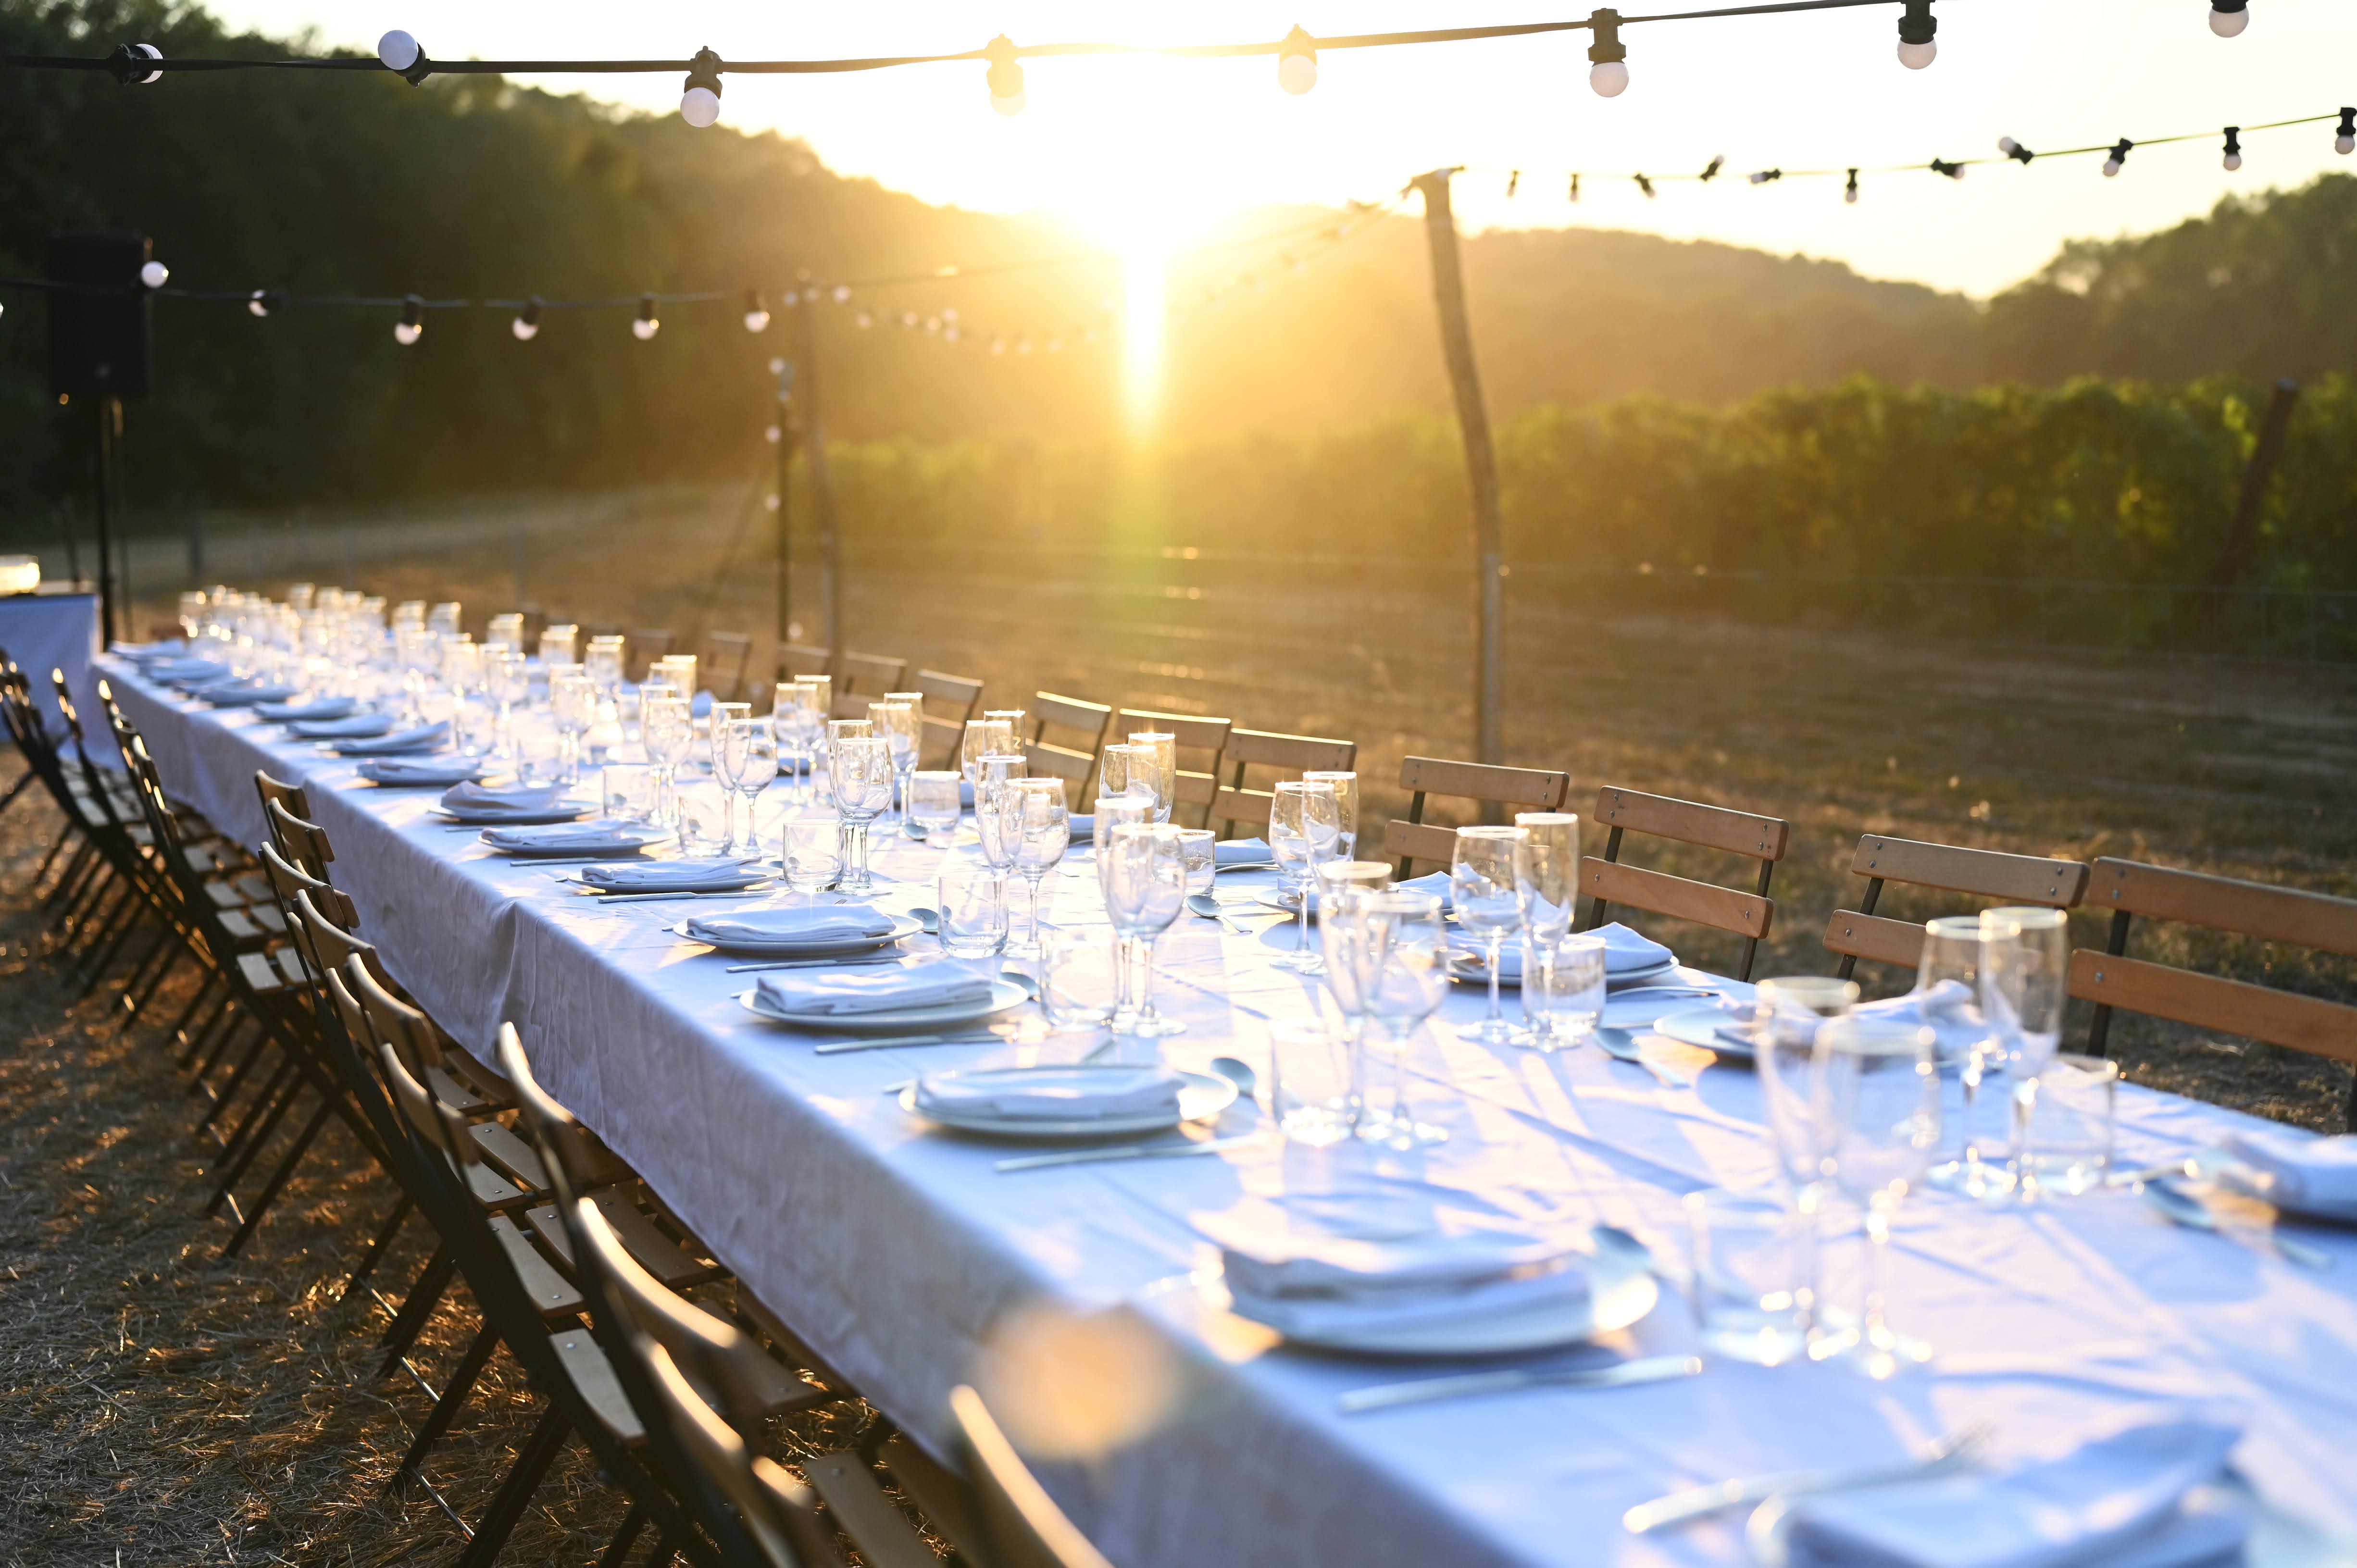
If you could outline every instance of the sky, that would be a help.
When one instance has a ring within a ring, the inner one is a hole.
[[[2333,151],[2330,124],[2251,134],[2238,175],[2222,170],[2216,128],[2331,113],[2357,94],[2357,5],[2349,0],[2254,0],[2241,38],[2212,36],[2206,0],[1938,0],[1940,57],[1927,70],[1906,70],[1894,57],[1899,6],[1627,27],[1631,86],[1613,101],[1588,90],[1586,33],[1323,54],[1315,90],[1297,98],[1277,88],[1274,59],[1064,59],[1027,62],[1028,108],[1016,118],[994,113],[978,61],[845,75],[727,79],[723,123],[802,137],[831,167],[935,201],[997,211],[1052,210],[1136,260],[1183,243],[1241,209],[1265,203],[1390,198],[1415,171],[1463,164],[1454,200],[1465,226],[1630,228],[1841,260],[1863,274],[1986,295],[2037,271],[2065,239],[2147,232],[2208,210],[2223,194],[2300,184],[2323,169],[2357,170]],[[1279,38],[1297,22],[1317,35],[1563,18],[1587,11],[1435,0],[1309,0],[1285,9],[1237,0],[1156,6],[1069,0],[918,0],[830,7],[748,0],[212,0],[230,24],[370,48],[385,27],[405,27],[436,58],[685,57],[701,45],[739,59],[949,52],[988,41],[1230,42]],[[1749,184],[1754,168],[1900,166],[1993,155],[2003,134],[2039,149],[2191,133],[2208,139],[2133,152],[2118,178],[2103,178],[2099,156],[1973,167],[1960,182],[1926,172],[1862,175],[1862,200],[1845,205],[1839,177]],[[543,84],[672,112],[683,82],[669,76],[546,79]],[[1642,197],[1626,174],[1693,172],[1723,153],[1731,177]],[[1586,171],[1580,203],[1566,199],[1571,171]]]

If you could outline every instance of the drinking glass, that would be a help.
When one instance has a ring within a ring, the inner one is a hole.
[[[1140,822],[1115,826],[1099,856],[1107,894],[1108,913],[1116,934],[1127,943],[1135,987],[1132,1008],[1114,1021],[1115,1033],[1149,1038],[1183,1033],[1185,1024],[1157,1015],[1152,999],[1153,944],[1178,917],[1185,896],[1185,867],[1177,831],[1166,825]]]
[[[512,760],[517,757],[514,725],[515,709],[529,697],[529,668],[520,648],[512,644],[494,643],[488,646],[486,661],[496,707],[493,756]]]
[[[790,891],[805,894],[817,893],[834,885],[843,871],[844,823],[834,816],[811,815],[791,817],[782,823],[780,854],[782,878]]]
[[[723,716],[716,713],[712,748],[714,778],[724,792],[725,838],[719,853],[726,857],[738,853],[734,797],[740,792],[747,795],[748,839],[758,847],[758,838],[753,830],[753,800],[776,774],[776,743],[767,722],[744,714]]]
[[[568,785],[579,779],[583,739],[594,719],[597,697],[589,675],[579,665],[561,665],[551,670],[549,685],[551,717],[560,740],[559,781]]]
[[[621,682],[625,645],[624,637],[616,635],[591,637],[582,660],[597,690],[601,701],[610,703],[616,699]]]
[[[1954,1125],[1947,1131],[1956,1143],[1953,1154],[1945,1151],[1924,1179],[1934,1187],[1979,1198],[2009,1191],[2010,1180],[2003,1166],[1983,1159],[1977,1107],[1985,1079],[2004,1073],[2006,1051],[1983,1011],[1981,977],[1998,948],[2019,941],[2018,928],[2007,920],[1987,925],[1978,915],[1938,918],[1926,922],[1915,995],[1926,1007],[1932,1005],[1935,988],[1946,987],[1940,999],[1942,1019],[1951,1033],[1939,1046],[1940,1067],[1958,1082],[1962,1100]]]
[[[462,606],[459,601],[435,603],[428,612],[427,626],[453,636],[459,630],[462,618]]]
[[[944,843],[954,837],[962,816],[960,774],[946,770],[920,770],[909,775],[906,810],[911,824],[926,839],[941,838]]]
[[[805,799],[800,790],[806,779],[813,793],[817,787],[813,761],[822,730],[822,720],[813,706],[812,690],[799,681],[775,683],[771,724],[777,744],[780,772],[787,777],[789,800]]]
[[[1335,794],[1339,825],[1337,857],[1347,862],[1354,858],[1357,845],[1359,803],[1358,775],[1352,770],[1308,770],[1301,775],[1304,782],[1330,784]]]
[[[199,637],[203,625],[206,596],[200,591],[180,593],[178,597],[178,618],[183,632],[184,640],[193,648]]]
[[[866,719],[839,720],[828,718],[823,725],[823,740],[819,754],[819,766],[826,771],[830,794],[832,790],[832,758],[835,743],[840,739],[873,737],[875,734],[873,721]]]
[[[1021,753],[1028,717],[1026,709],[1006,709],[985,710],[981,717],[984,722],[1006,725],[1006,736],[1013,744],[1001,750]]]
[[[654,769],[644,764],[607,764],[601,768],[600,791],[603,816],[626,822],[651,823],[656,820],[660,805],[659,781]]]
[[[1175,801],[1175,792],[1178,771],[1176,755],[1177,737],[1173,733],[1147,731],[1132,733],[1126,737],[1129,746],[1146,748],[1151,755],[1150,763],[1143,769],[1133,768],[1132,783],[1142,778],[1151,784],[1157,803],[1156,819],[1157,822],[1168,822]]]
[[[2017,1095],[2015,1164],[2018,1189],[2026,1202],[2078,1195],[2103,1188],[2112,1163],[2119,1067],[2113,1060],[2060,1052],[2042,1064],[2032,1095]]]
[[[960,758],[962,774],[969,786],[977,783],[981,758],[989,756],[1017,755],[1020,750],[1013,727],[1005,722],[984,719],[968,721],[962,735]]]
[[[953,859],[943,865],[938,883],[938,930],[942,948],[952,957],[972,959],[999,955],[1007,946],[1010,922],[1006,873]]]
[[[1040,1006],[1052,1030],[1100,1029],[1114,1016],[1122,998],[1122,954],[1116,940],[1109,936],[1072,931],[1052,931],[1046,934],[1040,963]]]
[[[1005,790],[1001,819],[1014,852],[1013,866],[1028,883],[1028,932],[1022,941],[1009,943],[1009,950],[1028,958],[1040,955],[1043,929],[1040,920],[1041,889],[1044,877],[1060,864],[1070,843],[1069,812],[1062,779],[1024,779],[1010,780]]]
[[[720,748],[729,721],[751,716],[750,702],[713,702],[707,703],[705,715],[693,722],[704,739],[704,753],[707,768],[716,771]],[[724,799],[732,792],[724,789]]]
[[[1275,784],[1268,838],[1283,887],[1299,900],[1295,947],[1271,960],[1273,966],[1305,975],[1323,972],[1323,957],[1309,943],[1308,922],[1317,867],[1336,857],[1340,832],[1339,809],[1331,785],[1320,782],[1292,780]]]
[[[1816,1038],[1826,1021],[1846,1016],[1860,997],[1859,986],[1836,977],[1799,976],[1767,979],[1758,983],[1751,1031],[1754,1059],[1787,1204],[1802,1224],[1802,1238],[1811,1250],[1804,1272],[1804,1308],[1813,1333],[1816,1326],[1816,1230],[1824,1194],[1824,1136],[1816,1113],[1813,1084]]]
[[[1019,825],[1009,822],[1010,785],[1026,778],[1027,763],[1022,756],[996,754],[978,758],[974,795],[974,812],[980,854],[985,863],[1003,871],[1013,867],[1017,849]]]
[[[1980,973],[1982,1012],[2002,1052],[2011,1084],[2012,1150],[2016,1192],[2027,1201],[2037,1196],[2031,1133],[2041,1075],[2057,1056],[2067,1000],[2067,972],[2070,949],[2067,917],[2062,910],[2036,907],[2010,907],[1983,912],[1983,926],[1997,934]]]
[[[845,893],[866,893],[876,886],[868,865],[869,824],[889,806],[894,772],[888,741],[873,736],[843,736],[830,739],[829,775],[835,803],[843,823],[845,865],[839,886]]]
[[[1824,1023],[1816,1032],[1811,1095],[1822,1138],[1823,1167],[1838,1188],[1866,1208],[1867,1246],[1861,1310],[1854,1328],[1820,1338],[1811,1352],[1820,1359],[1841,1355],[1875,1379],[1887,1379],[1930,1359],[1930,1348],[1890,1328],[1881,1283],[1892,1217],[1910,1190],[1922,1181],[1940,1143],[1941,1097],[1936,1035],[1931,1028],[1855,1013]]]
[[[641,741],[650,763],[655,768],[659,790],[658,822],[668,826],[676,822],[676,776],[679,766],[691,752],[694,737],[690,703],[686,696],[657,690],[641,695]]]
[[[654,661],[650,673],[658,672],[682,693],[692,699],[697,693],[697,656],[691,654],[671,654]]]
[[[1437,896],[1396,888],[1352,899],[1346,908],[1321,918],[1341,918],[1366,929],[1353,943],[1355,962],[1362,965],[1353,981],[1361,987],[1367,1014],[1383,1027],[1385,1051],[1393,1059],[1392,1104],[1381,1113],[1361,1108],[1358,1136],[1399,1151],[1446,1142],[1447,1130],[1416,1121],[1407,1102],[1405,1060],[1411,1036],[1441,1004],[1448,986],[1448,942]]]
[[[576,624],[560,623],[544,626],[539,639],[538,651],[544,665],[569,664],[576,662],[579,629]]]
[[[1607,993],[1606,943],[1599,933],[1564,933],[1548,941],[1525,929],[1521,992],[1525,1026],[1519,1044],[1546,1053],[1580,1045],[1592,1037],[1600,1021]]]
[[[1343,1021],[1343,1037],[1351,1074],[1348,1108],[1354,1127],[1364,1105],[1363,1039],[1368,1012],[1367,997],[1375,975],[1372,956],[1381,928],[1352,917],[1369,898],[1388,890],[1384,880],[1351,875],[1361,868],[1372,866],[1388,875],[1389,866],[1381,863],[1344,862],[1320,868],[1320,940],[1324,983]]]
[[[1216,877],[1216,834],[1211,829],[1178,829],[1187,874],[1187,890],[1189,895],[1207,895],[1212,892]]]
[[[1157,783],[1158,765],[1152,746],[1122,744],[1106,746],[1101,756],[1098,773],[1098,795],[1101,800],[1134,796],[1148,800],[1152,806],[1149,815],[1156,822],[1167,822],[1167,814]]]
[[[1484,940],[1489,983],[1487,1016],[1479,1024],[1458,1029],[1459,1037],[1489,1044],[1522,1044],[1524,1031],[1502,1016],[1500,971],[1505,940],[1523,923],[1517,872],[1529,835],[1523,827],[1472,826],[1457,830],[1450,880],[1452,904],[1459,926]]]
[[[1773,1367],[1795,1359],[1808,1346],[1812,1251],[1803,1217],[1789,1208],[1772,1193],[1710,1189],[1688,1194],[1683,1201],[1690,1227],[1694,1267],[1693,1301],[1700,1336],[1709,1350],[1733,1359]]]
[[[1576,813],[1555,812],[1518,812],[1513,822],[1526,835],[1515,851],[1515,884],[1523,928],[1534,942],[1551,944],[1570,929],[1580,882],[1579,821]]]
[[[888,740],[895,770],[895,793],[900,806],[900,824],[903,836],[910,836],[906,810],[906,785],[908,775],[915,770],[921,737],[921,716],[919,709],[910,703],[888,699],[868,703],[868,713],[874,734]]]
[[[505,643],[521,653],[522,650],[525,618],[521,612],[511,612],[490,618],[487,626],[486,642]]]
[[[1348,1039],[1331,1035],[1318,1020],[1281,1020],[1271,1025],[1271,1108],[1286,1140],[1313,1147],[1327,1147],[1351,1137],[1353,1119],[1352,1049]]]

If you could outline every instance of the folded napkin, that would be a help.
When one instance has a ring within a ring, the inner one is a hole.
[[[1069,817],[1069,839],[1071,845],[1085,845],[1092,843],[1094,832],[1094,815],[1073,814]]]
[[[1589,1294],[1586,1253],[1562,1241],[1491,1230],[1396,1240],[1323,1235],[1297,1236],[1288,1253],[1266,1255],[1229,1247],[1223,1252],[1226,1280],[1235,1313],[1298,1337],[1320,1338],[1338,1333],[1414,1329],[1523,1312],[1551,1304],[1574,1306]]]
[[[1218,843],[1215,846],[1216,865],[1222,868],[1241,865],[1254,865],[1273,862],[1273,850],[1264,839],[1254,838]]]
[[[2225,1184],[2246,1191],[2287,1209],[2319,1217],[2357,1221],[2357,1135],[2315,1136],[2301,1133],[2264,1131],[2229,1134],[2221,1147],[2263,1179],[2255,1182],[2230,1168],[2221,1175]]]
[[[223,707],[248,706],[266,703],[278,703],[294,696],[299,688],[289,684],[267,682],[234,682],[204,687],[197,693],[215,705]]]
[[[582,869],[582,879],[595,886],[618,892],[687,892],[723,891],[743,887],[764,879],[768,873],[737,858],[704,858],[587,865]]]
[[[913,1101],[919,1112],[1035,1121],[1108,1121],[1166,1114],[1176,1120],[1179,1111],[1179,1092],[1186,1080],[1179,1073],[1157,1066],[1103,1068],[1071,1067],[1013,1069],[934,1074],[919,1079]]]
[[[1450,928],[1448,937],[1452,963],[1486,980],[1487,945],[1485,940],[1459,929]],[[1499,972],[1501,981],[1519,982],[1523,970],[1523,945],[1519,939],[1510,935],[1501,947]]]
[[[1606,967],[1608,975],[1627,974],[1659,969],[1677,962],[1674,950],[1616,921],[1599,926],[1591,933],[1604,938],[1606,945]]]
[[[356,699],[347,696],[317,698],[305,702],[266,703],[256,705],[257,714],[267,722],[280,723],[298,721],[317,722],[339,719],[351,714],[357,707]]]
[[[866,1014],[940,1007],[985,1005],[994,994],[989,976],[955,961],[940,960],[903,968],[794,972],[761,975],[757,987],[763,1001],[775,1011],[852,1018]]]
[[[484,811],[545,812],[558,806],[571,787],[564,785],[509,785],[494,787],[469,780],[457,783],[444,792],[439,803],[446,809],[457,811]]]
[[[345,756],[389,755],[403,752],[438,749],[447,739],[451,727],[449,721],[444,720],[406,731],[369,738],[341,739],[335,744],[335,750]]]
[[[2237,1428],[2173,1406],[2131,1410],[2072,1448],[1987,1474],[1956,1474],[1916,1482],[1830,1493],[1796,1500],[1788,1516],[1788,1546],[1792,1568],[2183,1568],[2236,1557],[2249,1521],[2230,1505],[2189,1503],[2187,1492],[2217,1477],[2240,1435]]]
[[[360,738],[385,735],[393,727],[393,715],[379,712],[365,712],[310,720],[296,720],[289,725],[294,734],[306,739],[331,739]]]
[[[146,673],[176,685],[187,686],[221,678],[228,674],[229,667],[220,660],[198,658],[162,660],[146,668]]]
[[[184,654],[187,643],[180,638],[148,642],[129,642],[118,640],[110,645],[109,652],[141,662],[155,660]]]
[[[894,929],[893,918],[870,907],[847,905],[787,907],[690,918],[685,927],[692,939],[724,945],[768,945],[818,944],[887,937]]]
[[[1439,897],[1443,911],[1447,912],[1452,906],[1451,880],[1448,872],[1439,872],[1411,879],[1396,885],[1397,890],[1416,892],[1436,895]]]
[[[590,854],[640,849],[669,837],[662,830],[611,820],[597,820],[589,822],[534,826],[486,827],[481,840],[494,849],[511,853],[575,853]]]
[[[393,756],[363,760],[356,768],[360,775],[382,785],[408,786],[445,786],[478,777],[486,766],[480,759],[455,757],[414,757]]]
[[[1973,987],[1955,980],[1943,980],[1928,990],[1861,1004],[1852,1009],[1853,1015],[1872,1017],[1911,1026],[1931,1026],[1937,1038],[1937,1055],[1943,1064],[1955,1063],[1989,1037],[1990,1032],[1979,1014],[1977,996]]]

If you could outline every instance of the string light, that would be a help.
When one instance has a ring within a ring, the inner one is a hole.
[[[160,51],[153,44],[144,43],[120,46],[109,59],[118,81],[123,85],[150,84],[161,81],[162,70],[148,67],[145,63],[162,59]]]
[[[421,85],[432,71],[433,65],[414,36],[404,30],[394,29],[381,36],[378,47],[378,59],[386,69],[402,76],[414,86]]]
[[[1932,64],[1937,55],[1935,37],[1938,24],[1931,10],[1932,0],[1906,0],[1905,10],[1898,24],[1899,41],[1897,54],[1900,62],[1909,70],[1921,70]]]
[[[1521,174],[1519,169],[1511,171],[1505,192],[1506,199],[1512,199],[1517,194]]]
[[[719,119],[722,85],[720,78],[721,58],[708,47],[704,47],[693,58],[681,99],[680,114],[686,124],[696,128],[708,128]]]
[[[266,317],[275,309],[284,305],[285,298],[284,291],[276,289],[261,289],[253,292],[245,304],[249,314],[258,318]]]
[[[1998,138],[1997,145],[1999,152],[2007,157],[2027,166],[2038,156],[2008,134]]]
[[[1852,167],[1847,170],[1847,179],[1845,188],[1844,199],[1846,203],[1855,205],[1859,199],[1858,168]]]
[[[1599,95],[1609,99],[1620,95],[1630,84],[1630,72],[1625,62],[1627,50],[1618,37],[1621,17],[1617,10],[1607,8],[1594,11],[1588,22],[1594,38],[1587,53],[1591,64],[1589,78],[1592,89]]]
[[[1658,195],[1652,183],[1647,176],[1641,172],[1632,177],[1646,198],[1652,199]]]
[[[1721,170],[1726,161],[1725,155],[1721,154],[1714,156],[1700,173],[1697,177],[1700,182],[1708,183],[1714,179]]]
[[[2102,167],[2102,173],[2105,178],[2116,177],[2135,145],[2130,139],[2122,138],[2114,145]]]
[[[1771,168],[1754,172],[1749,176],[1749,182],[1755,187],[1778,180],[1782,177],[1781,168]]]
[[[168,280],[169,269],[160,262],[150,259],[140,267],[139,279],[142,285],[151,290],[161,288]]]
[[[539,329],[544,305],[540,296],[534,295],[526,301],[522,310],[511,322],[511,331],[518,341],[530,341],[535,338]]]
[[[652,293],[642,295],[637,314],[631,324],[632,334],[640,341],[651,340],[660,329],[660,321],[657,315],[657,300]]]
[[[742,317],[744,328],[749,333],[761,333],[770,323],[770,315],[763,296],[759,289],[747,291],[745,309]]]
[[[2222,160],[2222,166],[2228,172],[2239,171],[2244,162],[2239,139],[2239,127],[2230,126],[2224,128],[2224,145]]]
[[[1576,205],[1580,199],[1580,174],[1575,173],[1570,176],[1568,190],[1568,200]]]
[[[1297,23],[1280,43],[1277,59],[1277,79],[1282,91],[1297,96],[1308,93],[1317,83],[1318,64],[1314,39]]]
[[[984,51],[990,63],[985,76],[993,109],[1002,115],[1012,116],[1022,113],[1028,102],[1023,69],[1017,58],[1015,46],[1006,35],[1002,34],[993,39]]]
[[[422,338],[424,304],[422,297],[413,294],[405,297],[400,318],[393,329],[395,342],[405,347],[414,345]]]
[[[2235,38],[2245,30],[2249,19],[2246,0],[2212,0],[2209,16],[2209,26],[2213,34],[2221,38]]]
[[[2340,110],[2340,120],[2335,144],[2335,151],[2344,156],[2357,152],[2357,108],[2344,107]]]
[[[1961,161],[1944,161],[1935,157],[1931,162],[1929,166],[1934,172],[1954,180],[1961,180],[1965,177],[1966,167]]]

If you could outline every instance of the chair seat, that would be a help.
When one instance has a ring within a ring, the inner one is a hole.
[[[587,1195],[634,1260],[668,1287],[677,1289],[724,1273],[718,1262],[695,1256],[669,1237],[637,1204],[633,1192],[611,1187]],[[526,1211],[525,1219],[562,1267],[569,1273],[574,1269],[572,1243],[554,1204],[544,1204]]]
[[[802,1473],[833,1515],[836,1524],[856,1544],[864,1561],[882,1568],[935,1568],[938,1559],[884,1492],[870,1461],[854,1450],[823,1455],[802,1463]]]
[[[531,1193],[545,1192],[551,1184],[538,1153],[511,1129],[493,1120],[472,1123],[468,1129],[483,1157],[518,1187]]]
[[[583,1406],[619,1442],[628,1446],[639,1446],[647,1441],[644,1427],[624,1391],[611,1364],[587,1329],[575,1328],[554,1332],[549,1342]]]
[[[504,1252],[523,1288],[544,1317],[554,1319],[579,1313],[587,1304],[579,1290],[553,1265],[535,1244],[506,1214],[493,1214],[487,1219],[486,1224]]]

